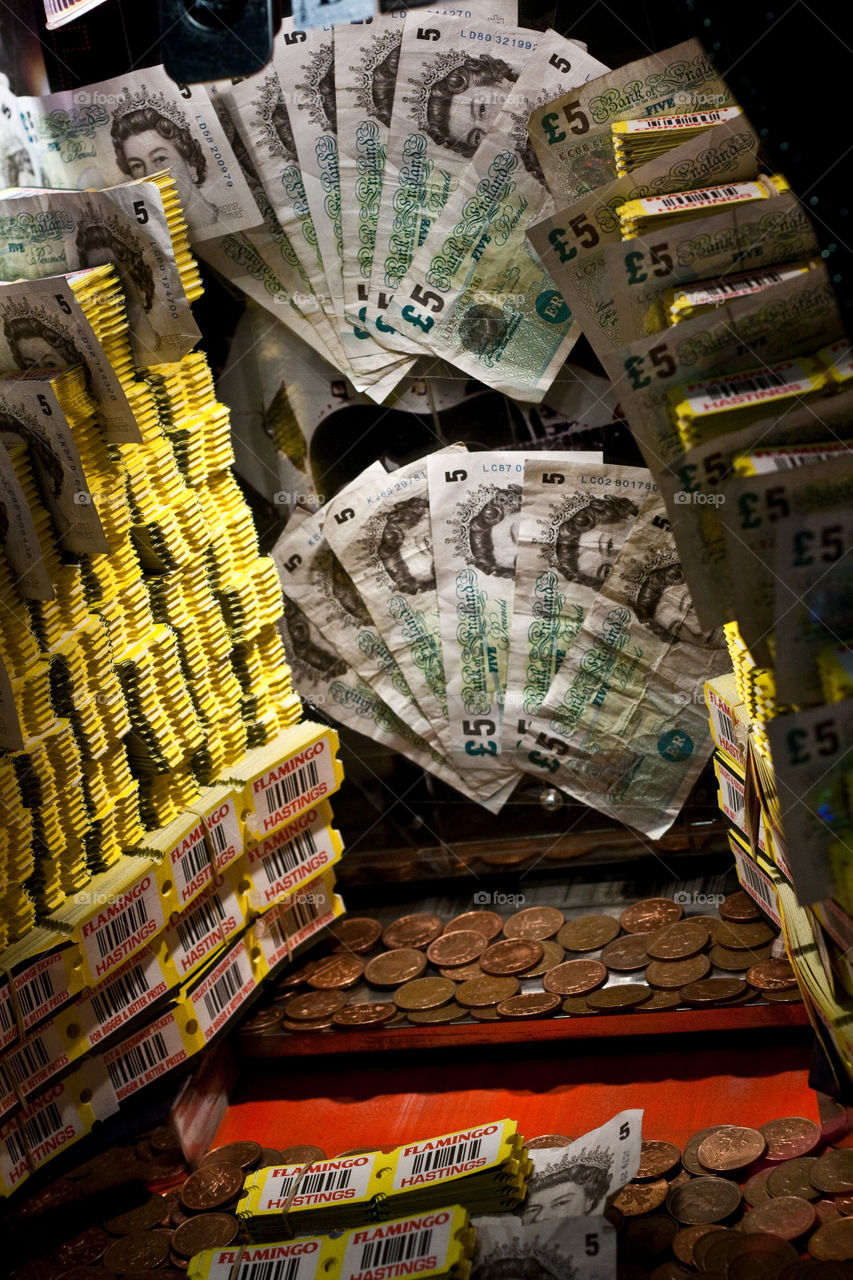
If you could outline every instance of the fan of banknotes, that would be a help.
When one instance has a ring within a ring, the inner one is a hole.
[[[274,550],[286,599],[283,637],[298,689],[320,711],[401,753],[491,811],[499,811],[523,771],[546,779],[576,798],[655,837],[670,827],[711,749],[702,691],[704,679],[725,667],[722,630],[701,627],[693,609],[657,486],[646,469],[602,464],[600,454],[471,452],[456,444],[388,473],[375,463],[317,513],[296,510]]]

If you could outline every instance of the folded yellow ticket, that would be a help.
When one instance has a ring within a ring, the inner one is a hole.
[[[790,189],[782,175],[760,175],[758,179],[684,191],[667,195],[654,195],[632,200],[618,207],[617,212],[621,224],[623,239],[630,239],[692,216],[701,216],[728,206],[769,199]]]

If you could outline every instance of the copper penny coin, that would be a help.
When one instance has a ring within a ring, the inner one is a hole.
[[[680,1165],[681,1157],[680,1149],[673,1144],[663,1141],[651,1141],[643,1140],[641,1146],[641,1156],[635,1179],[641,1181],[648,1179],[659,1179],[665,1177]]]
[[[396,1006],[390,1002],[361,1002],[346,1006],[335,1013],[332,1018],[333,1025],[341,1028],[356,1027],[367,1027],[383,1025],[395,1016]]]
[[[99,1227],[89,1227],[63,1243],[49,1255],[52,1261],[64,1271],[74,1266],[92,1265],[102,1258],[113,1242],[112,1237]]]
[[[853,1194],[841,1194],[833,1195],[833,1202],[843,1216],[853,1215]]]
[[[227,1144],[209,1151],[198,1164],[200,1168],[212,1163],[222,1162],[237,1165],[245,1171],[251,1170],[257,1166],[260,1160],[261,1148],[260,1144],[252,1140],[244,1140]]]
[[[193,1212],[199,1212],[222,1208],[231,1202],[242,1191],[244,1172],[238,1165],[217,1162],[198,1169],[188,1177],[181,1187],[180,1199],[183,1206]]]
[[[525,1145],[528,1150],[560,1148],[565,1147],[571,1144],[572,1138],[566,1135],[558,1134],[550,1134],[546,1135],[539,1135],[536,1137],[525,1141]]]
[[[297,1144],[283,1149],[280,1154],[282,1167],[293,1166],[303,1166],[310,1162],[324,1161],[327,1157],[326,1152],[317,1146],[306,1144]]]
[[[707,1237],[703,1237],[694,1244],[694,1265],[700,1268],[702,1273],[714,1269],[719,1269],[724,1275],[726,1269],[728,1252],[739,1237],[739,1233],[724,1227],[720,1224],[702,1224],[706,1225],[715,1225],[718,1229],[713,1240]]]
[[[170,1232],[152,1230],[125,1235],[112,1243],[103,1256],[102,1264],[106,1270],[121,1274],[141,1270],[158,1268],[170,1254]]]
[[[455,982],[465,981],[473,978],[477,978],[485,976],[481,967],[477,961],[468,964],[459,966],[438,967],[439,976],[450,979]]]
[[[555,907],[528,907],[509,917],[503,924],[503,931],[506,938],[513,939],[531,939],[540,941],[554,936],[564,924],[565,918],[562,912]]]
[[[532,939],[508,939],[491,944],[478,959],[481,967],[487,974],[499,976],[518,974],[530,968],[539,961],[544,953],[540,941]]]
[[[104,1228],[114,1235],[123,1235],[146,1230],[155,1227],[161,1222],[167,1207],[166,1198],[158,1193],[148,1197],[144,1202],[113,1217],[104,1222]]]
[[[744,1197],[749,1204],[754,1207],[770,1199],[770,1193],[766,1183],[773,1168],[766,1168],[749,1177],[744,1186]]]
[[[438,917],[430,913],[415,913],[398,919],[387,926],[382,932],[382,942],[389,949],[408,948],[424,949],[443,932],[443,923]]]
[[[797,1250],[780,1238],[767,1235],[742,1236],[737,1247],[733,1247],[729,1255],[726,1280],[777,1280],[784,1269],[798,1262]],[[774,1248],[768,1246],[768,1241],[776,1240],[776,1246],[787,1246],[788,1251],[783,1253],[778,1247]]]
[[[368,984],[379,989],[392,989],[423,974],[427,966],[427,959],[422,950],[408,947],[402,947],[380,954],[370,959],[365,966],[364,976]]]
[[[341,952],[319,961],[307,980],[307,985],[316,990],[341,990],[355,985],[362,977],[364,970],[364,963],[360,957],[346,952]]]
[[[382,926],[378,921],[370,917],[346,917],[329,928],[329,937],[335,950],[343,950],[360,954],[370,951],[380,939],[382,932]]]
[[[663,1204],[669,1191],[669,1185],[664,1178],[654,1182],[640,1183],[629,1182],[612,1199],[612,1203],[627,1219],[652,1212]]]
[[[503,926],[503,919],[498,913],[486,910],[475,910],[456,917],[444,926],[444,933],[456,931],[473,931],[481,933],[489,943],[501,933]]]
[[[695,1176],[707,1176],[707,1171],[698,1161],[698,1149],[705,1138],[716,1132],[718,1126],[713,1126],[697,1132],[689,1138],[682,1151],[682,1166]]]
[[[748,950],[771,943],[777,935],[766,923],[732,923],[721,921],[715,932],[714,942],[722,946],[736,950]]]
[[[830,1193],[853,1193],[853,1149],[838,1150],[830,1149],[817,1158],[809,1173],[811,1183],[820,1191]]]
[[[481,1022],[487,1022],[498,1021],[499,1017],[496,1006],[485,1006],[487,1007],[468,1008],[467,1012],[475,1020]]]
[[[572,1016],[582,1016],[599,1014],[599,1010],[591,1008],[585,997],[570,997],[562,1001],[562,1013]]]
[[[717,1224],[697,1224],[679,1229],[673,1239],[672,1244],[673,1253],[678,1260],[688,1266],[695,1267],[697,1263],[694,1257],[694,1249],[698,1241],[704,1236],[717,1231],[726,1229]]]
[[[470,963],[476,960],[486,948],[488,943],[484,935],[480,932],[472,930],[467,931],[461,930],[444,934],[433,941],[427,949],[427,959],[436,966],[453,967]]]
[[[744,981],[732,978],[707,978],[687,985],[681,989],[681,995],[684,1002],[698,1007],[725,1004],[744,994],[748,988]]]
[[[651,998],[638,1007],[640,1012],[676,1009],[682,1002],[680,991],[669,991],[662,989],[654,989]]]
[[[800,1157],[785,1162],[772,1170],[768,1176],[767,1187],[771,1197],[796,1196],[809,1201],[818,1199],[821,1191],[815,1187],[811,1179],[811,1174],[817,1161],[817,1157]]]
[[[647,967],[644,975],[649,985],[667,990],[679,990],[706,977],[710,973],[711,965],[708,956],[699,954],[689,959],[677,961],[667,961],[653,960]]]
[[[281,1164],[281,1155],[279,1150],[269,1147],[262,1147],[259,1161],[258,1168],[265,1168]]]
[[[284,1007],[284,1014],[289,1021],[305,1022],[314,1022],[330,1018],[340,1008],[346,1004],[346,997],[338,991],[316,991],[291,997]]]
[[[832,1200],[825,1199],[814,1202],[814,1206],[818,1224],[823,1224],[824,1222],[834,1220],[843,1215],[837,1206]]]
[[[675,1176],[668,1178],[671,1189],[685,1184],[691,1180],[691,1175],[683,1167]]]
[[[719,907],[719,915],[723,920],[731,922],[749,922],[762,921],[761,911],[750,895],[743,890],[739,890],[727,896]]]
[[[667,1209],[676,1220],[686,1225],[703,1223],[720,1222],[732,1215],[741,1204],[741,1191],[737,1185],[721,1178],[699,1177],[670,1191],[667,1200]]]
[[[683,907],[668,898],[650,898],[633,904],[620,914],[619,921],[621,926],[627,933],[647,935],[654,933],[666,926],[678,922],[684,915]]]
[[[189,1219],[175,1230],[171,1242],[171,1247],[174,1252],[188,1258],[206,1249],[225,1247],[235,1239],[239,1230],[238,1220],[230,1214],[224,1213],[201,1214]]]
[[[417,1025],[436,1025],[447,1024],[458,1020],[463,1017],[467,1016],[468,1011],[455,1002],[451,1002],[438,1008],[432,1008],[406,1011],[409,1021]]]
[[[564,996],[576,996],[585,995],[603,986],[608,978],[607,968],[600,961],[577,959],[560,964],[545,975],[543,985],[545,991]]]
[[[766,1159],[780,1161],[808,1155],[821,1143],[821,1135],[820,1126],[815,1122],[802,1117],[786,1117],[769,1121],[759,1127],[767,1143]]]
[[[332,1025],[332,1015],[322,1019],[296,1021],[285,1018],[282,1019],[281,1028],[287,1031],[297,1033],[306,1033],[331,1029]]]
[[[281,1009],[272,1007],[258,1011],[240,1026],[241,1032],[248,1034],[256,1034],[277,1028],[280,1023],[282,1015]]]
[[[473,1010],[494,1007],[499,1003],[515,995],[519,990],[519,981],[513,977],[484,976],[461,983],[455,993],[455,1000],[462,1006]]]
[[[598,950],[615,939],[622,930],[618,920],[608,915],[584,915],[567,921],[558,932],[556,940],[564,949],[574,951],[589,951]]]
[[[714,1133],[705,1138],[698,1148],[698,1159],[705,1168],[715,1172],[728,1173],[747,1168],[766,1152],[766,1142],[762,1134],[756,1129],[740,1126],[720,1126]]]
[[[441,1007],[453,999],[456,985],[448,979],[425,977],[406,983],[395,991],[392,997],[393,1002],[396,1007],[405,1011],[431,1009]]]
[[[808,1241],[808,1253],[816,1259],[823,1261],[847,1261],[853,1259],[853,1218],[847,1217],[821,1225]]]
[[[562,947],[552,940],[543,940],[541,944],[543,951],[543,955],[540,961],[529,969],[522,971],[519,975],[519,979],[528,979],[540,977],[557,967],[564,959],[565,953]]]
[[[653,960],[666,961],[685,960],[698,955],[710,942],[710,934],[706,927],[684,920],[674,925],[668,926],[647,938],[646,947],[648,954]]]
[[[734,950],[715,944],[709,952],[709,957],[713,966],[728,972],[744,972],[752,965],[769,958],[771,954],[771,946],[749,950]]]
[[[644,969],[649,962],[649,958],[646,948],[646,935],[628,935],[618,938],[604,947],[600,954],[600,960],[611,970],[615,972],[630,972]]]
[[[742,1230],[746,1233],[768,1233],[789,1241],[795,1240],[802,1236],[814,1226],[816,1219],[815,1209],[809,1202],[795,1196],[772,1197],[755,1207],[745,1217],[742,1224]]]
[[[623,983],[594,991],[586,996],[588,1004],[594,1009],[612,1011],[632,1008],[640,1005],[651,997],[651,989],[643,984],[631,983]]]
[[[788,958],[770,958],[752,966],[748,969],[746,977],[748,983],[759,990],[786,990],[796,987],[796,978],[792,967]]]
[[[658,1213],[653,1213],[646,1215],[629,1217],[625,1224],[622,1241],[625,1253],[632,1258],[641,1258],[648,1261],[656,1259],[671,1246],[677,1230],[677,1224],[668,1216]]]
[[[798,987],[777,991],[762,991],[760,994],[763,1000],[770,1003],[787,1004],[802,1003],[802,996]]]
[[[497,1006],[497,1010],[499,1017],[509,1020],[517,1020],[544,1017],[554,1013],[561,1005],[560,996],[548,993],[531,992],[518,994],[500,1002]]]

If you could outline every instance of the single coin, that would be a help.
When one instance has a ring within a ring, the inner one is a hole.
[[[713,1126],[697,1132],[689,1138],[682,1151],[682,1164],[687,1171],[695,1176],[707,1176],[707,1170],[699,1163],[698,1154],[698,1149],[704,1139],[710,1135],[716,1132],[717,1126]]]
[[[406,1011],[438,1008],[448,1003],[453,998],[456,987],[452,981],[446,979],[426,977],[407,982],[395,991],[392,997],[395,1007]]]
[[[171,1247],[174,1252],[188,1258],[206,1249],[225,1247],[235,1239],[239,1230],[238,1220],[229,1213],[210,1213],[199,1215],[189,1219],[175,1230],[171,1242]]]
[[[778,934],[764,922],[756,923],[731,923],[721,920],[719,925],[715,932],[714,941],[719,945],[736,950],[748,950],[771,943]]]
[[[717,939],[716,935],[719,928],[724,922],[720,920],[719,916],[713,915],[703,915],[691,915],[687,918],[691,924],[700,924],[708,930],[712,943],[716,943]]]
[[[796,987],[796,978],[792,967],[788,958],[771,958],[753,965],[748,969],[746,977],[748,983],[759,990],[786,990]]]
[[[750,1177],[746,1182],[744,1188],[744,1197],[750,1205],[754,1207],[765,1202],[771,1198],[767,1183],[768,1177],[773,1170],[772,1167],[761,1170]]]
[[[438,972],[442,977],[450,979],[455,982],[460,982],[475,978],[479,978],[485,976],[481,967],[477,961],[468,964],[459,966],[438,967]]]
[[[330,1019],[335,1012],[346,1004],[346,997],[339,991],[317,991],[291,997],[284,1007],[284,1014],[290,1022],[319,1021],[323,1019]]]
[[[504,937],[511,939],[531,939],[540,941],[554,936],[564,924],[565,918],[561,911],[553,907],[531,907],[522,910],[509,917],[503,924]]]
[[[349,1005],[335,1012],[332,1018],[333,1025],[341,1028],[356,1027],[366,1027],[383,1025],[395,1016],[396,1008],[395,1003],[390,1002],[362,1002]]]
[[[292,1166],[304,1166],[305,1164],[325,1160],[327,1156],[325,1151],[317,1146],[306,1144],[298,1144],[284,1148],[281,1152],[281,1162],[283,1167]]]
[[[240,1031],[246,1034],[257,1034],[269,1031],[278,1027],[282,1016],[281,1008],[270,1007],[259,1011],[241,1024]]]
[[[708,978],[688,984],[680,990],[683,1002],[698,1007],[725,1004],[743,995],[749,989],[744,981],[732,978]]]
[[[136,1232],[123,1236],[111,1244],[103,1256],[102,1264],[106,1270],[121,1274],[140,1270],[157,1268],[169,1256],[170,1246],[170,1233],[158,1230]]]
[[[829,1149],[816,1159],[809,1173],[811,1184],[820,1191],[836,1194],[853,1193],[853,1149],[837,1150]]]
[[[456,931],[475,931],[481,933],[489,943],[500,934],[503,927],[503,919],[498,913],[486,910],[478,910],[465,913],[456,917],[444,926],[444,933]]]
[[[370,951],[378,942],[382,933],[382,926],[378,921],[370,917],[346,917],[329,928],[329,937],[336,950],[343,950],[360,954]]]
[[[732,1250],[726,1274],[726,1280],[776,1280],[787,1267],[798,1261],[796,1250],[792,1248],[790,1254],[782,1254],[764,1247],[767,1236],[745,1236],[740,1246],[742,1251],[746,1244],[755,1242],[756,1247],[754,1251],[736,1253]],[[787,1241],[778,1240],[781,1245]]]
[[[766,1150],[766,1142],[762,1134],[756,1129],[740,1126],[720,1126],[714,1133],[705,1138],[698,1148],[698,1159],[705,1168],[719,1173],[729,1173],[747,1168],[763,1155]]]
[[[771,946],[749,950],[734,950],[715,944],[709,952],[709,957],[713,966],[728,972],[744,972],[752,965],[769,958],[771,953]]]
[[[737,1258],[748,1256],[758,1258],[765,1254],[771,1254],[787,1263],[797,1258],[797,1251],[790,1242],[776,1233],[766,1232],[747,1232],[745,1225],[746,1217],[738,1225],[738,1240],[732,1244],[727,1256],[729,1269]]]
[[[307,1033],[317,1031],[321,1031],[329,1029],[333,1026],[332,1014],[324,1018],[318,1019],[296,1021],[285,1018],[282,1019],[281,1026],[283,1030],[296,1033]]]
[[[262,1147],[258,1164],[258,1168],[265,1168],[281,1164],[281,1154],[279,1150],[271,1147]]]
[[[650,898],[631,905],[619,917],[620,926],[628,933],[648,935],[656,932],[666,926],[678,922],[684,915],[683,907],[668,898]]]
[[[230,1203],[242,1189],[244,1178],[244,1171],[237,1165],[217,1162],[198,1169],[188,1177],[181,1187],[180,1199],[183,1206],[193,1212],[199,1212],[222,1208]]]
[[[599,1013],[599,1011],[590,1007],[585,997],[570,997],[562,1001],[562,1012],[567,1015],[578,1016],[594,1015]]]
[[[708,956],[701,954],[688,959],[676,961],[667,961],[653,960],[645,969],[645,978],[651,986],[668,990],[679,990],[706,977],[710,973],[711,965]]]
[[[519,981],[512,977],[497,977],[488,975],[461,983],[455,991],[455,1000],[462,1006],[473,1010],[496,1006],[500,1002],[513,996],[519,991]]]
[[[422,975],[428,965],[425,954],[418,948],[402,947],[380,954],[370,959],[365,966],[364,976],[368,984],[379,989],[391,989]]]
[[[505,939],[490,945],[479,958],[480,967],[488,974],[499,976],[518,974],[530,968],[540,960],[544,952],[540,941],[532,939]]]
[[[359,956],[346,952],[341,952],[319,961],[307,980],[307,985],[316,990],[342,990],[355,985],[362,977],[364,970],[364,962]]]
[[[727,896],[719,908],[719,915],[723,920],[731,922],[747,922],[762,921],[762,915],[760,909],[750,895],[743,891],[739,890]]]
[[[565,955],[564,949],[553,940],[542,940],[543,955],[540,961],[529,969],[521,972],[518,978],[526,980],[533,978],[541,977],[562,963]]]
[[[455,1002],[451,1002],[441,1007],[406,1011],[409,1021],[418,1025],[438,1025],[451,1023],[467,1016],[468,1011]]]
[[[89,1227],[60,1245],[50,1255],[50,1261],[64,1271],[72,1267],[92,1265],[102,1258],[113,1242],[112,1237],[99,1227]]]
[[[822,1199],[814,1202],[814,1206],[818,1223],[821,1224],[828,1221],[835,1220],[839,1217],[843,1216],[837,1205],[832,1201],[828,1199]]]
[[[853,1215],[853,1196],[849,1193],[845,1193],[833,1195],[833,1202],[842,1214],[846,1216]]]
[[[655,1011],[675,1009],[682,1003],[680,991],[669,991],[662,989],[655,989],[649,999],[639,1006],[639,1012]]]
[[[550,1134],[546,1135],[540,1135],[536,1137],[525,1141],[525,1145],[528,1150],[558,1148],[566,1147],[571,1144],[572,1138],[566,1135],[558,1134]]]
[[[677,1169],[681,1161],[681,1153],[679,1148],[673,1144],[664,1141],[648,1140],[643,1140],[641,1146],[641,1154],[639,1166],[635,1175],[636,1180],[641,1181],[648,1179],[658,1179],[666,1177]]]
[[[672,1240],[672,1248],[676,1258],[685,1265],[693,1267],[697,1265],[694,1255],[694,1249],[698,1241],[704,1236],[717,1231],[726,1229],[718,1224],[713,1223],[709,1224],[699,1224],[680,1228]]]
[[[487,1006],[485,1007],[468,1008],[467,1013],[474,1019],[479,1022],[489,1022],[498,1021],[499,1017],[496,1006]]]
[[[162,1221],[167,1205],[165,1197],[157,1193],[145,1198],[144,1202],[105,1221],[103,1227],[113,1235],[124,1235],[146,1230],[155,1227]]]
[[[710,942],[710,934],[706,927],[685,920],[660,930],[648,937],[646,945],[648,954],[653,960],[666,961],[685,960],[698,955]]]
[[[724,1227],[720,1224],[712,1224],[717,1226],[719,1232],[713,1240],[703,1237],[694,1244],[694,1256],[695,1264],[703,1272],[719,1269],[725,1274],[728,1253],[739,1237],[739,1233]]]
[[[245,1171],[253,1169],[258,1165],[261,1152],[260,1144],[252,1140],[244,1140],[223,1145],[208,1152],[199,1163],[199,1167],[204,1167],[212,1163],[227,1163],[237,1165]]]
[[[547,1016],[555,1012],[561,1005],[560,995],[533,992],[518,994],[500,1002],[497,1006],[498,1017],[510,1020],[530,1019]]]
[[[661,1206],[667,1198],[669,1184],[664,1178],[654,1182],[642,1183],[628,1182],[612,1199],[612,1203],[627,1219],[649,1213]]]
[[[772,1197],[789,1196],[793,1195],[811,1201],[819,1199],[820,1191],[813,1183],[810,1176],[817,1161],[817,1157],[801,1157],[787,1161],[773,1169],[768,1176],[767,1189]]]
[[[722,1178],[696,1177],[689,1182],[669,1192],[667,1199],[667,1209],[676,1220],[687,1225],[724,1221],[735,1212],[741,1203],[741,1191],[737,1185]]]
[[[802,1117],[787,1117],[769,1121],[758,1128],[767,1142],[766,1160],[780,1161],[808,1155],[821,1143],[821,1135],[820,1126],[815,1122]]]
[[[585,915],[566,921],[557,933],[557,943],[567,950],[576,951],[587,951],[598,950],[615,939],[622,930],[618,920],[608,915]]]
[[[777,1004],[786,1004],[803,1003],[802,995],[798,987],[777,991],[762,991],[760,994],[762,999],[767,1002]]]
[[[424,949],[443,932],[443,923],[438,917],[430,913],[416,913],[402,917],[385,927],[382,934],[382,942],[389,949],[408,948]]]
[[[649,958],[646,948],[646,935],[630,935],[620,937],[605,946],[600,953],[600,960],[611,970],[615,972],[630,972],[644,969],[649,962]]]
[[[600,961],[576,959],[558,965],[546,974],[543,980],[544,990],[564,996],[574,996],[585,995],[603,986],[608,978],[607,968]]]
[[[807,1201],[795,1196],[788,1195],[769,1199],[754,1208],[743,1219],[742,1230],[747,1233],[768,1233],[789,1241],[797,1240],[814,1226],[816,1218],[814,1207]]]
[[[474,930],[462,930],[443,934],[432,942],[427,949],[427,959],[436,966],[452,967],[470,963],[478,958],[488,945],[487,939],[482,933]]]
[[[647,1261],[658,1258],[672,1243],[677,1230],[677,1224],[664,1214],[651,1213],[646,1215],[628,1218],[625,1224],[622,1242],[625,1253],[632,1258],[641,1258]]]
[[[651,995],[651,989],[644,984],[632,983],[623,983],[601,989],[588,994],[586,998],[590,1006],[595,1009],[613,1011],[632,1008],[643,1004]]]
[[[846,1217],[823,1225],[808,1240],[808,1251],[811,1256],[822,1261],[847,1261],[853,1259],[853,1218]]]

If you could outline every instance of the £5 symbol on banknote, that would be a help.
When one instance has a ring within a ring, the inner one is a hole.
[[[505,1280],[507,1276],[569,1277],[573,1280],[606,1280],[616,1273],[616,1231],[606,1219],[597,1216],[549,1218],[541,1222],[529,1223],[511,1214],[484,1216],[473,1220],[478,1235],[473,1280]]]

